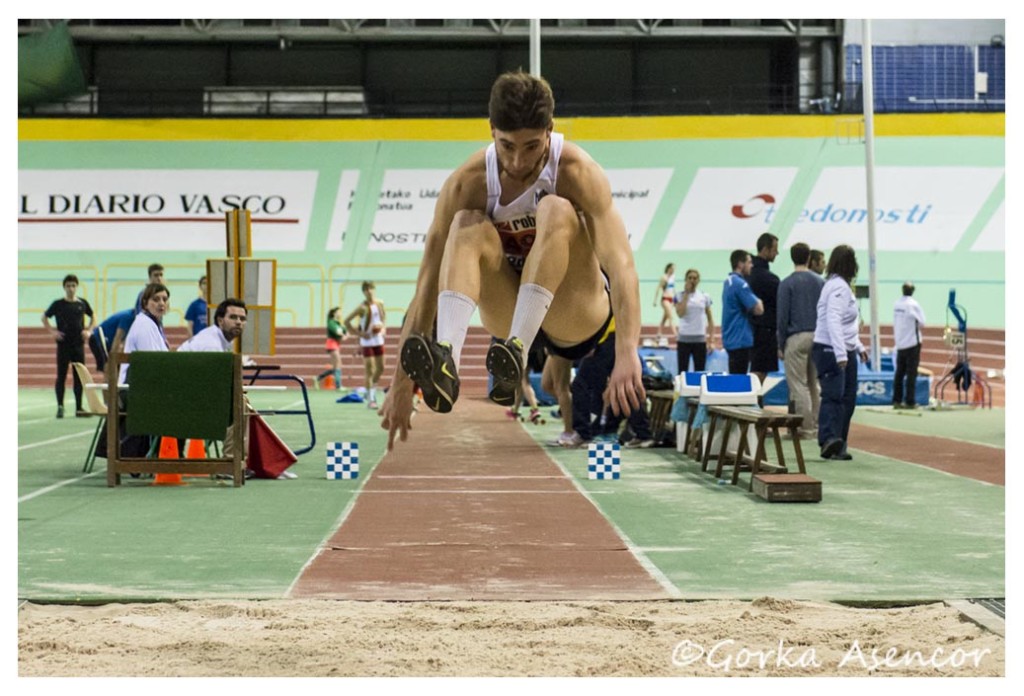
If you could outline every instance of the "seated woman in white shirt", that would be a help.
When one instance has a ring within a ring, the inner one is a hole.
[[[126,354],[136,351],[169,351],[168,345],[162,324],[162,320],[169,307],[169,289],[161,283],[153,283],[146,286],[141,295],[141,310],[133,322],[125,340],[122,352]],[[120,365],[119,383],[125,383],[129,365]]]

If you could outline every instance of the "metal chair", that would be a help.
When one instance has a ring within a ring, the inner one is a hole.
[[[96,455],[96,446],[105,423],[108,411],[107,407],[98,391],[89,387],[94,381],[91,374],[85,364],[78,362],[72,362],[71,364],[83,387],[85,395],[85,411],[100,418],[89,448],[83,469],[84,474],[92,471]]]

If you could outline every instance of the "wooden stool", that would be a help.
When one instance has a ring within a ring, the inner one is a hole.
[[[715,476],[721,480],[724,465],[732,464],[731,482],[736,486],[741,468],[751,471],[751,481],[747,489],[752,490],[753,478],[762,470],[768,470],[774,473],[788,473],[779,432],[779,428],[787,428],[793,439],[797,466],[800,474],[806,474],[798,430],[802,422],[802,415],[770,412],[756,407],[713,406],[708,407],[710,417],[708,439],[702,460],[702,470],[706,471],[711,455],[713,437],[719,419],[723,420],[724,430],[716,464]],[[777,459],[776,465],[766,462],[765,438],[770,432],[774,441]],[[740,440],[735,452],[728,452],[729,433],[734,424],[740,429]],[[746,453],[747,436],[751,426],[756,434],[754,452]]]

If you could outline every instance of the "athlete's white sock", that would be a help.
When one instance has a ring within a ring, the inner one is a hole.
[[[518,337],[522,342],[524,351],[528,351],[534,340],[547,313],[554,295],[545,288],[536,284],[528,283],[520,286],[510,330],[510,337]]]
[[[377,391],[375,387],[369,389],[369,398],[368,400],[371,402],[375,402],[376,400],[376,391]]]
[[[457,368],[460,363],[461,353],[468,329],[469,324],[476,307],[476,303],[466,295],[453,291],[445,290],[440,292],[438,299],[437,314],[437,342],[448,342],[452,347],[453,359]]]

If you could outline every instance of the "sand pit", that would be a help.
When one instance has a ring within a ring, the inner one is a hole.
[[[863,609],[816,602],[796,602],[765,597],[753,601],[651,602],[364,602],[317,600],[199,601],[147,604],[110,604],[96,607],[24,604],[19,611],[19,674],[23,676],[306,676],[553,676],[1004,676],[1005,641],[940,603],[891,609]]]

